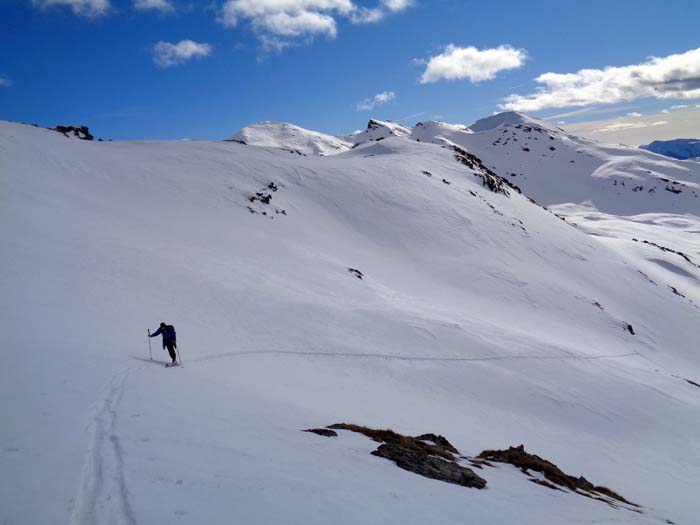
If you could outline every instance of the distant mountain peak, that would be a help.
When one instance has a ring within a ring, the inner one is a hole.
[[[366,131],[378,133],[384,136],[394,135],[408,137],[411,133],[411,128],[402,125],[390,120],[383,121],[376,119],[370,119],[368,122]]]
[[[468,127],[473,131],[478,132],[491,130],[503,125],[527,125],[554,131],[561,131],[556,127],[542,120],[514,111],[507,111],[484,118],[478,120]]]
[[[264,121],[245,127],[227,140],[255,146],[283,148],[305,154],[318,155],[329,155],[347,151],[353,145],[341,138],[306,129],[296,125],[285,122],[271,121]]]
[[[700,139],[683,139],[682,138],[664,141],[658,140],[646,145],[641,145],[640,148],[646,150],[662,155],[681,160],[696,158],[700,158]]]

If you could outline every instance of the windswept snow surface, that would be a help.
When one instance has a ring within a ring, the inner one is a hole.
[[[700,389],[684,379],[700,382],[698,306],[657,283],[633,259],[516,193],[492,193],[449,147],[392,136],[331,157],[289,155],[288,151],[224,142],[89,143],[20,124],[0,123],[0,216],[3,359],[0,376],[0,523],[136,524],[217,523],[463,524],[698,523],[697,483],[700,478]],[[423,478],[369,454],[378,444],[347,431],[332,440],[299,430],[344,421],[416,435],[428,431],[444,435],[466,455],[521,444],[569,472],[613,489],[642,506],[642,514],[532,483],[515,468],[504,466],[478,471],[489,483],[482,492]],[[149,361],[146,331],[162,320],[176,325],[184,367],[165,370],[160,341],[153,340],[154,361]],[[686,208],[687,223],[671,224],[681,245],[691,236],[697,216]],[[662,229],[676,210],[648,220]],[[696,296],[699,283],[679,273]],[[365,279],[357,279],[347,268],[360,269]]]

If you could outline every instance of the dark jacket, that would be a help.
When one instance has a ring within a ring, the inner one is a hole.
[[[163,346],[164,350],[167,346],[171,345],[176,347],[176,332],[174,326],[170,325],[167,325],[163,328],[159,328],[157,331],[150,335],[150,337],[154,337],[162,334],[163,342]]]

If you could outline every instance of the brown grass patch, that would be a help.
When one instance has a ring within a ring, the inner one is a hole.
[[[344,423],[339,423],[328,426],[327,429],[342,430],[347,430],[362,434],[377,442],[393,444],[400,446],[407,449],[431,455],[435,455],[451,461],[454,460],[454,454],[459,452],[444,437],[431,434],[417,437],[404,436],[389,429],[373,429],[360,425]],[[437,444],[433,445],[422,441],[427,436],[433,436],[429,440],[433,441]],[[434,441],[432,438],[438,438]],[[438,442],[447,444],[438,444]]]
[[[530,471],[541,472],[549,482],[582,495],[609,502],[593,495],[596,493],[637,508],[640,506],[631,502],[609,488],[601,486],[596,486],[582,476],[576,477],[566,474],[554,464],[536,455],[526,452],[523,445],[505,450],[485,450],[476,457],[496,462],[512,464],[526,474]]]

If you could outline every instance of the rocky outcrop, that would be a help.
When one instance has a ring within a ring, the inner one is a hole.
[[[443,436],[430,433],[415,437],[417,438],[414,439],[424,442],[438,446],[449,452],[459,455],[459,451]]]
[[[400,137],[410,137],[411,133],[411,129],[392,121],[382,121],[374,119],[369,119],[366,130],[342,137],[344,139],[354,143],[353,148],[369,142],[377,142],[393,136]]]
[[[315,428],[311,429],[307,429],[302,431],[316,434],[321,436],[328,437],[337,437],[337,433],[333,430],[325,428]]]
[[[248,201],[252,204],[247,206],[248,209],[251,214],[260,214],[274,220],[274,214],[287,216],[286,210],[271,205],[272,197],[272,193],[277,192],[281,185],[277,185],[275,182],[271,182],[255,194],[248,197]]]
[[[67,126],[59,125],[48,129],[62,133],[67,137],[73,136],[84,140],[93,141],[94,137],[89,131],[88,127],[83,125],[77,126]]]
[[[595,485],[582,476],[576,477],[566,474],[553,463],[533,454],[526,452],[522,444],[516,447],[510,447],[506,450],[486,450],[477,455],[479,459],[500,463],[507,463],[519,468],[525,475],[530,475],[530,471],[542,474],[546,480],[532,476],[530,480],[538,484],[554,489],[560,490],[564,488],[581,495],[609,503],[615,506],[614,502],[623,503],[638,509],[638,505],[627,500],[617,493],[606,487]]]
[[[342,423],[331,425],[327,429],[346,430],[363,434],[373,440],[383,444],[370,454],[393,461],[398,467],[425,477],[467,487],[482,489],[487,485],[486,481],[469,468],[459,463],[459,451],[443,436],[432,434],[425,434],[416,437],[406,436],[390,430],[379,430],[353,424]]]
[[[505,178],[498,175],[483,164],[483,162],[478,157],[455,145],[446,146],[454,151],[456,160],[465,165],[476,172],[475,176],[481,178],[483,186],[495,193],[501,193],[507,196],[510,195],[508,190],[510,189],[518,193],[522,193],[520,189]]]
[[[361,280],[364,278],[364,274],[361,271],[354,268],[348,268],[349,273],[350,273],[358,279]]]
[[[487,482],[472,470],[453,461],[448,460],[394,444],[383,444],[370,454],[391,460],[400,468],[420,475],[429,478],[463,486],[481,489],[485,487]]]

